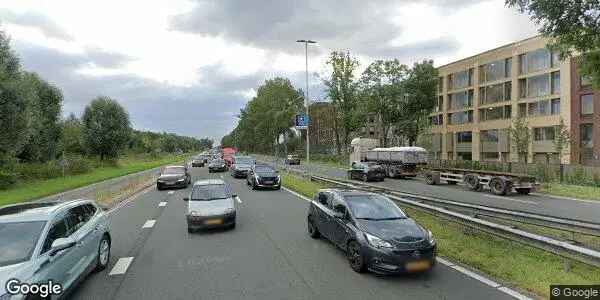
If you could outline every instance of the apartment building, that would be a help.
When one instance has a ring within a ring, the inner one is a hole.
[[[572,127],[571,116],[571,88],[572,66],[571,61],[561,61],[558,54],[546,49],[547,40],[540,35],[491,50],[439,67],[438,103],[431,116],[432,156],[441,159],[452,159],[494,161],[518,161],[518,155],[511,146],[508,129],[516,118],[524,116],[531,130],[532,143],[530,144],[528,162],[558,162],[569,163],[572,157],[568,148],[559,158],[554,145],[555,126],[559,124],[561,117],[568,128]]]

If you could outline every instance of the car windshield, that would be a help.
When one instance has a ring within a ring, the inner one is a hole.
[[[36,245],[45,222],[41,221],[35,222],[24,222],[0,223],[0,240],[2,243],[0,254],[0,267],[20,263],[29,260]]]
[[[354,217],[358,219],[377,220],[381,220],[402,219],[407,218],[403,211],[394,203],[389,199],[385,197],[377,195],[353,195],[344,197]]]
[[[214,164],[220,164],[224,163],[224,160],[218,159],[213,160],[211,163]]]
[[[168,167],[164,169],[163,174],[169,175],[178,174],[184,174],[185,172],[185,168],[183,167]]]
[[[236,164],[244,164],[248,165],[249,164],[253,164],[254,162],[255,161],[251,158],[236,158],[235,161]]]
[[[208,201],[213,200],[231,198],[232,194],[228,186],[224,184],[213,184],[209,185],[198,185],[193,187],[192,194],[190,200],[193,201]]]
[[[259,166],[255,168],[255,172],[260,173],[270,173],[275,171],[271,168],[266,166]]]

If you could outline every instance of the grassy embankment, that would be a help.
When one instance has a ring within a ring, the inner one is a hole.
[[[567,184],[553,183],[545,183],[547,184],[542,184],[540,189],[538,192],[547,194],[552,195],[573,198],[593,200],[597,200],[600,201],[600,187],[588,186],[571,185]]]
[[[405,211],[413,218],[433,232],[438,242],[440,256],[446,257],[454,262],[470,266],[501,281],[506,285],[515,286],[546,298],[549,297],[549,285],[554,284],[594,284],[600,282],[600,269],[569,261],[570,271],[565,270],[566,260],[560,257],[538,249],[472,230],[458,224],[444,220],[418,210],[404,207]],[[283,180],[284,186],[308,197],[312,198],[318,189],[324,186],[293,175],[283,174]]]
[[[170,155],[156,158],[129,156],[121,159],[116,164],[112,164],[95,168],[88,172],[83,174],[40,180],[34,180],[20,183],[6,190],[0,190],[0,206],[10,204],[17,203],[40,198],[46,196],[55,194],[109,179],[126,175],[154,168],[163,165],[182,161],[188,156],[184,155]]]

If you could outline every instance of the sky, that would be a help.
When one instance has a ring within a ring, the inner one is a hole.
[[[64,94],[63,115],[73,113],[81,115],[86,105],[97,95],[108,96],[119,101],[129,112],[133,128],[142,130],[163,131],[198,137],[210,137],[217,141],[235,127],[239,111],[256,93],[257,87],[266,80],[279,76],[289,78],[296,87],[305,89],[305,60],[304,45],[294,42],[299,39],[311,39],[319,42],[309,47],[309,92],[313,101],[323,100],[325,93],[321,80],[329,73],[326,64],[328,53],[335,50],[349,51],[360,60],[360,70],[376,59],[398,59],[406,65],[432,58],[437,66],[537,34],[535,24],[514,9],[504,7],[504,0],[337,0],[253,0],[89,0],[83,1],[61,0],[1,0],[0,5],[0,28],[10,36],[12,45],[26,70],[35,72],[62,89]]]

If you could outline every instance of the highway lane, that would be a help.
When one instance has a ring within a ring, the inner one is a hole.
[[[358,274],[351,271],[342,252],[323,240],[314,240],[307,236],[305,220],[308,203],[285,191],[251,191],[242,179],[233,179],[226,173],[210,174],[204,169],[193,169],[194,179],[224,176],[242,200],[238,205],[238,219],[236,230],[217,230],[188,234],[184,216],[186,203],[181,199],[189,189],[173,192],[151,190],[112,214],[113,244],[113,257],[108,270],[89,277],[72,296],[76,299],[329,299],[333,298],[354,299],[512,299],[509,295],[439,263],[431,273],[391,277],[380,277],[370,274]],[[125,274],[109,276],[109,272],[119,257],[134,257]],[[151,219],[157,221],[152,228],[142,229],[142,224]],[[169,201],[165,207],[157,206],[164,201]]]
[[[384,182],[370,182],[372,184],[405,192],[440,198],[455,201],[503,208],[559,217],[592,222],[598,222],[600,219],[600,201],[580,201],[539,196],[537,195],[525,195],[511,194],[507,196],[499,196],[491,194],[487,191],[481,192],[474,192],[461,185],[449,185],[445,184],[437,185],[427,185],[424,181],[419,178],[409,179],[394,179],[386,178]],[[319,174],[325,176],[341,178],[347,178],[346,171],[338,168],[319,165],[312,165],[312,170],[313,174]],[[287,166],[292,169],[306,171],[306,165],[295,166]],[[274,161],[271,158],[266,161],[273,165]],[[283,166],[280,162],[277,166]]]

